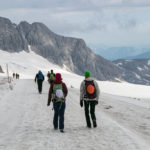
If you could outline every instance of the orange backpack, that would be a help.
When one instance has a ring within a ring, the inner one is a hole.
[[[86,93],[85,97],[91,99],[97,98],[96,97],[96,90],[93,80],[91,81],[86,81],[85,79],[85,85]]]

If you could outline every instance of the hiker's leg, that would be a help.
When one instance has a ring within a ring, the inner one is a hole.
[[[89,127],[91,127],[91,125],[89,113],[89,102],[88,101],[84,101],[84,106],[85,112],[85,116],[88,128]]]
[[[58,105],[55,101],[53,104],[54,112],[53,124],[55,129],[59,128],[58,127],[58,108],[59,110]]]
[[[93,123],[93,126],[96,127],[97,126],[95,112],[95,101],[91,101],[93,102],[90,102],[90,112]]]
[[[41,81],[37,80],[38,90],[40,93],[40,82]]]
[[[61,102],[60,105],[59,118],[59,129],[64,129],[64,115],[66,106],[65,102]]]
[[[39,91],[41,94],[42,90],[42,80],[39,80]]]

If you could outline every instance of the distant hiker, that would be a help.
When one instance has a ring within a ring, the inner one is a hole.
[[[13,78],[15,78],[15,73],[13,73]]]
[[[47,76],[49,84],[50,82],[50,72],[48,70]]]
[[[89,113],[90,111],[91,118],[93,123],[93,127],[97,127],[95,112],[95,105],[99,104],[98,103],[99,95],[100,95],[100,91],[97,83],[94,79],[90,77],[90,72],[85,72],[85,80],[83,81],[82,82],[80,86],[80,106],[83,107],[83,102],[84,104],[85,116],[88,129],[89,128],[91,128],[91,123]],[[89,112],[89,108],[90,106],[90,110]]]
[[[41,95],[42,92],[42,84],[44,80],[44,76],[42,72],[40,71],[36,74],[35,79],[35,83],[37,81],[38,86],[38,90]]]
[[[53,71],[54,70],[51,70],[51,74],[49,71],[47,75],[48,79],[48,81],[51,85],[55,79],[55,75]]]
[[[16,73],[16,79],[19,79],[19,75],[20,74]]]
[[[16,74],[16,80],[17,78],[17,72]]]
[[[65,104],[66,98],[68,91],[66,84],[63,82],[62,81],[61,74],[59,73],[57,73],[55,77],[55,79],[53,83],[51,85],[49,91],[47,106],[49,106],[52,100],[53,103],[54,113],[53,123],[55,131],[56,130],[58,129],[58,121],[59,123],[59,128],[60,132],[64,132],[64,116],[66,104],[66,102]]]

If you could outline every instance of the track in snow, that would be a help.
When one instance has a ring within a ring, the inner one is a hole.
[[[67,98],[66,106],[65,119],[65,133],[63,134],[58,131],[54,131],[52,123],[53,117],[52,105],[49,107],[47,107],[47,101],[49,86],[47,82],[44,82],[43,94],[39,95],[37,91],[37,87],[33,80],[18,80],[13,90],[8,93],[0,102],[0,150],[58,150],[62,149],[69,150],[81,150],[79,149],[91,150],[148,150],[150,146],[148,142],[150,130],[147,129],[148,135],[144,137],[144,130],[140,130],[139,128],[134,129],[133,127],[136,123],[131,122],[132,117],[135,117],[134,113],[141,115],[136,116],[139,124],[142,125],[142,120],[141,122],[138,120],[142,119],[142,112],[132,105],[123,101],[121,102],[115,99],[119,97],[102,94],[102,102],[96,107],[96,111],[98,126],[96,129],[87,129],[85,123],[84,110],[80,107],[79,102],[79,89],[69,88],[69,94]],[[147,117],[147,120],[143,119],[145,126],[149,126],[149,121]],[[144,111],[143,115],[147,112],[148,114],[148,109],[143,107]],[[104,109],[109,105],[113,107],[109,109]],[[123,121],[122,117],[126,118]],[[135,118],[132,119],[135,121]],[[120,106],[118,110],[118,106]]]

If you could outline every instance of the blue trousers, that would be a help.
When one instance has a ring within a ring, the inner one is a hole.
[[[53,102],[54,112],[53,124],[55,129],[57,129],[58,127],[58,123],[59,121],[59,129],[64,129],[64,116],[66,104],[63,100],[63,102]]]

